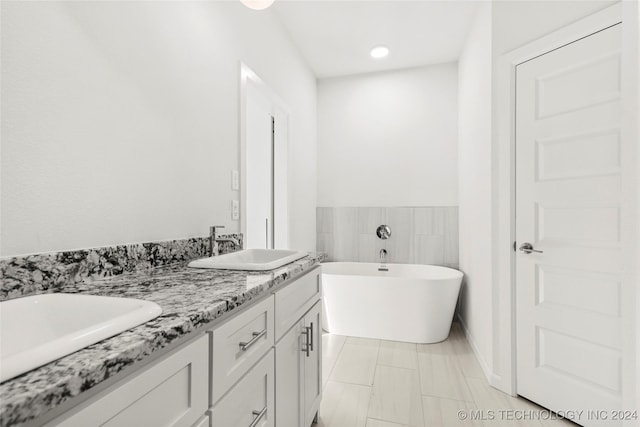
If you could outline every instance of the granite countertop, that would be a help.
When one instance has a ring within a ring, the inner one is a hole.
[[[78,283],[61,287],[60,292],[136,298],[155,302],[161,306],[163,311],[159,317],[122,333],[0,384],[0,425],[6,427],[19,425],[35,419],[50,410],[113,376],[136,362],[141,361],[187,334],[206,325],[223,315],[267,293],[282,282],[311,268],[322,260],[322,254],[309,254],[309,256],[277,269],[263,272],[212,270],[187,268],[186,262],[103,279],[88,283]]]

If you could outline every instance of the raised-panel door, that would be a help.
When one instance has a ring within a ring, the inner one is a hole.
[[[621,408],[623,356],[621,297],[623,271],[621,242],[623,230],[621,221],[624,205],[621,195],[622,180],[621,85],[621,25],[615,25],[519,65],[517,69],[516,104],[516,235],[518,251],[516,257],[517,371],[517,393],[556,412],[584,411],[579,423],[587,426],[619,424],[610,419],[600,420],[588,412],[596,410],[610,414]]]
[[[309,352],[305,352],[304,363],[304,426],[310,426],[316,416],[320,404],[322,389],[322,377],[321,366],[322,360],[321,356],[322,352],[321,325],[321,301],[318,301],[307,313],[304,317],[304,325],[308,332]]]
[[[304,361],[303,356],[303,320],[301,319],[290,329],[276,345],[275,361],[276,365],[276,426],[281,427],[297,427],[302,425],[303,399],[304,399],[303,390]]]

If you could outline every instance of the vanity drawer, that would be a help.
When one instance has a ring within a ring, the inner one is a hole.
[[[308,273],[300,277],[275,293],[275,305],[276,309],[275,322],[276,341],[280,339],[290,328],[296,322],[311,308],[320,297],[321,281],[321,267],[317,267]]]
[[[261,417],[254,427],[271,427],[275,426],[274,381],[274,350],[270,350],[268,354],[254,367],[246,375],[237,385],[214,406],[211,412],[212,427],[250,427],[257,417]]]
[[[212,337],[212,362],[211,366],[212,380],[210,406],[214,404],[274,345],[274,296],[270,297],[250,307],[235,317],[211,331]]]

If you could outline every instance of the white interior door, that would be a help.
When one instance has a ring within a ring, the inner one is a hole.
[[[272,248],[272,236],[273,220],[272,216],[273,186],[273,176],[272,172],[273,160],[272,140],[273,130],[273,120],[270,101],[250,85],[247,89],[246,114],[246,166],[245,170],[246,188],[246,203],[244,211],[246,218],[245,248]]]
[[[624,230],[621,222],[623,203],[621,199],[621,25],[616,25],[519,65],[516,71],[516,243],[518,247],[527,242],[542,253],[516,251],[517,393],[556,412],[584,410],[577,422],[583,425],[613,425],[611,411],[621,407],[623,358],[630,356],[623,353],[621,298],[622,277],[621,236]]]

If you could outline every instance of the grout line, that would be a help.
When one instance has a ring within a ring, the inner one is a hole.
[[[408,370],[412,371],[416,371],[418,369],[416,368],[410,368],[402,367],[391,365],[381,363],[377,363],[376,366],[386,367],[398,369]]]
[[[328,379],[327,382],[329,382],[341,384],[352,385],[364,387],[372,389],[372,385],[368,385],[364,384],[356,383],[349,382],[339,381]]]
[[[417,371],[418,369],[418,367],[414,368],[410,368],[397,366],[388,364],[381,363],[377,363],[377,366],[380,366],[394,368],[410,370]]]
[[[454,398],[438,396],[427,394],[425,394],[421,393],[421,397],[427,397],[441,399],[458,402],[471,403],[477,404],[476,403],[473,399],[471,401],[459,399],[454,399]]]
[[[367,420],[369,419],[386,423],[392,424],[403,427],[407,425],[406,424],[396,423],[396,422],[383,419],[379,418],[371,417],[367,415]]]

